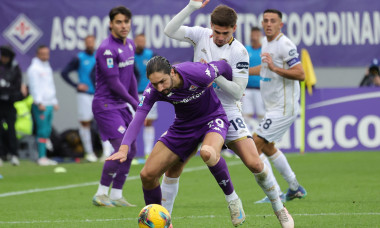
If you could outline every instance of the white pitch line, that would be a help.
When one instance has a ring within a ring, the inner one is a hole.
[[[20,191],[9,192],[0,194],[0,198],[5,197],[19,195],[42,192],[60,190],[75,188],[82,187],[90,186],[99,184],[99,180],[94,182],[88,182],[80,184],[76,184],[61,186],[52,187],[48,188],[42,188],[32,189]],[[191,172],[208,169],[206,165],[202,166],[201,166],[190,168],[185,168],[183,172],[185,173],[190,172]],[[229,166],[237,165],[243,163],[240,161],[233,161],[226,164]],[[140,178],[140,176],[132,176],[127,178],[127,181],[135,180]]]
[[[49,223],[73,223],[73,222],[77,223],[81,222],[82,223],[105,222],[114,221],[133,221],[137,219],[137,217],[132,217],[134,218],[129,218],[107,219],[94,219],[72,220],[44,220],[22,221],[0,221],[0,224],[28,224]],[[293,217],[302,216],[356,216],[371,215],[380,216],[380,212],[365,212],[361,213],[331,213],[309,214],[292,214]],[[193,216],[177,217],[173,217],[173,220],[186,219],[199,219],[222,218],[229,218],[229,216],[211,215],[205,215],[203,216]],[[271,214],[266,214],[268,215],[245,215],[248,217],[272,217],[275,215]]]

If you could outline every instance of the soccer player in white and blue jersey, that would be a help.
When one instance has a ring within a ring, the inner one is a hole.
[[[275,142],[279,141],[295,120],[299,112],[299,106],[300,88],[299,81],[304,80],[305,76],[296,47],[281,31],[283,25],[282,20],[282,13],[274,9],[269,9],[264,11],[262,24],[266,36],[263,40],[262,49],[262,65],[254,67],[249,70],[250,74],[259,74],[262,78],[260,85],[260,89],[264,102],[266,110],[265,116],[253,137],[257,148],[260,154],[263,152],[272,162],[280,173],[289,184],[289,189],[286,195],[286,201],[296,198],[304,198],[307,194],[304,188],[298,182],[295,175],[283,153],[275,146]],[[270,166],[270,163],[265,159],[264,163]],[[276,188],[280,191],[278,184]]]

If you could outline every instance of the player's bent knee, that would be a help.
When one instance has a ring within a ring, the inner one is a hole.
[[[213,147],[207,145],[203,145],[200,150],[200,154],[203,160],[206,164],[207,165],[211,167],[215,165],[219,161],[219,157],[220,157],[218,153],[217,153]]]
[[[258,173],[262,172],[264,167],[263,162],[259,159],[255,160],[254,160],[248,163],[247,165],[249,168],[253,173]]]
[[[144,168],[140,173],[140,177],[142,182],[145,183],[150,183],[155,181],[156,177],[157,176],[153,175],[145,170]]]

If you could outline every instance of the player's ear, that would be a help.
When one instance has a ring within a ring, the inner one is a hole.
[[[236,23],[233,28],[233,33],[235,33],[237,27]]]

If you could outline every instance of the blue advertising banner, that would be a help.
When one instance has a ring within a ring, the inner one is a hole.
[[[330,88],[328,89],[315,89],[312,96],[306,95],[305,146],[305,151],[319,151],[323,152],[328,151],[369,151],[380,150],[380,90],[377,88]],[[278,145],[286,151],[299,151],[300,145],[300,120],[297,120]]]
[[[163,30],[168,21],[187,4],[188,0],[158,0],[130,1],[111,0],[107,1],[91,0],[82,0],[78,1],[68,0],[55,1],[43,0],[2,0],[0,6],[0,44],[11,44],[17,51],[17,58],[24,72],[35,53],[36,47],[41,44],[45,44],[51,48],[51,62],[54,70],[61,70],[74,54],[84,48],[83,39],[90,34],[96,35],[98,44],[108,35],[108,12],[113,6],[124,5],[132,10],[133,15],[131,38],[140,33],[145,33],[147,37],[147,46],[172,61],[186,61],[192,59],[192,49],[189,44],[175,41],[165,36]],[[251,26],[261,26],[262,12],[268,8],[280,9],[284,14],[283,19],[285,24],[282,30],[300,49],[307,48],[315,66],[319,67],[336,66],[367,66],[372,58],[376,57],[380,58],[380,6],[378,0],[339,0],[335,1],[321,0],[296,0],[290,1],[274,0],[270,1],[230,0],[212,0],[206,7],[197,11],[186,21],[186,25],[192,26],[196,25],[209,26],[210,14],[215,7],[220,4],[225,4],[234,8],[238,13],[239,18],[235,37],[245,44],[249,43]]]

